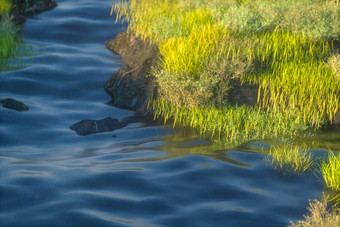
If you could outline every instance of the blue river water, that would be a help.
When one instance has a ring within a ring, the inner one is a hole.
[[[22,101],[30,107],[29,112],[18,112],[0,107],[0,226],[175,226],[285,226],[294,221],[302,218],[310,199],[321,198],[323,187],[314,175],[284,175],[267,163],[262,142],[251,142],[232,149],[204,140],[194,131],[187,128],[173,128],[165,126],[149,117],[134,117],[134,112],[109,105],[110,98],[103,89],[104,83],[122,66],[121,57],[113,54],[105,48],[104,43],[124,29],[123,25],[114,23],[114,17],[109,16],[113,0],[59,0],[57,8],[30,18],[23,26],[24,41],[31,44],[35,52],[33,56],[21,57],[27,67],[12,71],[0,73],[0,95],[4,98],[11,97]],[[130,123],[127,127],[113,132],[81,136],[70,130],[69,126],[83,119],[99,120],[106,117],[116,118]],[[319,137],[328,146],[340,147],[339,131]]]

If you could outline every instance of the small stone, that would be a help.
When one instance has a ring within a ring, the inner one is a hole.
[[[335,117],[333,121],[333,125],[335,125],[340,126],[340,112],[338,112]]]
[[[2,99],[1,102],[3,106],[3,107],[13,109],[19,111],[28,111],[29,109],[29,107],[22,102],[19,101],[14,99],[8,98],[4,99]]]
[[[127,126],[127,123],[117,121],[119,120],[110,117],[100,120],[83,120],[74,124],[69,128],[74,131],[79,135],[83,136],[92,134],[96,133],[109,132],[114,131],[117,129],[123,128],[123,127]]]

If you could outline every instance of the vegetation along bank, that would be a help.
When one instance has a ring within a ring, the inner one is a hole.
[[[173,125],[189,126],[195,128],[205,137],[234,145],[252,140],[280,138],[285,138],[289,143],[278,143],[270,149],[271,161],[280,168],[290,168],[294,171],[303,172],[313,169],[318,172],[331,192],[329,194],[335,206],[339,206],[340,196],[340,159],[337,151],[331,152],[318,165],[308,152],[309,142],[301,145],[296,138],[309,138],[315,131],[340,125],[340,8],[339,1],[329,0],[272,0],[251,1],[245,0],[202,0],[198,1],[188,0],[151,0],[145,1],[133,0],[116,3],[112,9],[120,20],[128,22],[128,31],[120,33],[115,39],[107,42],[107,47],[114,52],[121,55],[125,64],[105,85],[105,89],[113,98],[116,104],[130,107],[143,112],[152,112],[155,117],[163,118],[166,123],[170,118]],[[339,221],[338,211],[332,217]]]
[[[55,0],[0,0],[0,68],[0,72],[11,70],[16,68],[21,67],[20,64],[12,64],[12,60],[19,55],[24,55],[32,52],[31,48],[27,45],[23,45],[22,39],[19,33],[20,33],[21,26],[25,21],[27,17],[32,16],[36,14],[53,8],[57,5]],[[10,108],[19,111],[27,111],[30,109],[25,104],[17,100],[7,97],[3,97],[0,93],[0,102],[4,108]]]
[[[22,23],[24,23],[27,17],[32,16],[36,14],[53,8],[57,5],[55,0],[0,0],[0,47],[1,45],[0,54],[0,72],[5,71],[10,69],[10,60],[19,54],[19,48],[22,43],[19,33],[20,29]]]

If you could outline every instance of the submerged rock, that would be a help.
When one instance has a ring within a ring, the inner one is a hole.
[[[100,120],[83,120],[74,124],[69,128],[74,131],[79,135],[83,136],[93,134],[95,133],[110,132],[124,127],[127,126],[127,123],[119,122],[118,119],[110,118],[112,117],[107,117],[107,118]]]
[[[147,78],[143,72],[134,71],[131,67],[126,66],[119,69],[116,74],[109,79],[104,86],[105,91],[113,98],[113,104],[119,106],[133,109],[134,110],[146,109],[149,98],[153,96],[155,88],[152,78]]]
[[[3,107],[13,109],[19,111],[28,111],[29,109],[29,107],[22,102],[14,99],[8,98],[4,99],[0,100],[0,101],[3,106]]]
[[[107,82],[104,86],[105,91],[113,98],[113,104],[119,106],[131,108],[135,110],[143,111],[147,111],[147,101],[155,94],[155,87],[152,76],[148,76],[152,66],[156,65],[159,55],[159,51],[156,46],[140,39],[126,32],[120,32],[114,40],[107,41],[105,44],[107,48],[113,52],[122,56],[123,63],[127,65],[119,69]]]

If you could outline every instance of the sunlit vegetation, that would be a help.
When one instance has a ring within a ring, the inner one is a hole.
[[[320,226],[327,227],[340,226],[340,209],[338,208],[329,208],[327,205],[326,199],[325,199],[321,201],[313,200],[315,201],[311,202],[308,208],[309,214],[304,216],[304,220],[300,220],[295,223],[291,223],[290,227],[313,227]]]
[[[11,1],[7,0],[0,0],[0,56],[0,71],[4,71],[10,69],[10,62],[9,64],[10,58],[11,58],[17,55],[18,53],[19,46],[21,42],[17,35],[18,31],[18,27],[12,21],[9,15],[9,13],[11,9]]]
[[[8,12],[9,14],[9,12],[11,8],[10,0],[0,0],[0,15],[6,15]]]
[[[340,206],[340,155],[331,151],[328,151],[326,156],[322,158],[317,158],[313,157],[309,147],[305,144],[306,145],[302,145],[291,143],[280,143],[272,146],[268,153],[268,161],[276,168],[285,173],[293,173],[316,172],[319,178],[328,190],[327,189],[327,194],[328,200],[332,202],[335,206]]]
[[[308,171],[306,170],[311,170],[314,164],[313,163],[312,157],[311,155],[306,148],[302,149],[298,146],[297,146],[290,144],[282,144],[274,146],[270,149],[269,154],[270,154],[269,159],[273,165],[274,166],[284,171],[303,172]]]
[[[340,155],[330,152],[327,158],[328,159],[321,163],[321,170],[322,176],[327,187],[331,189],[340,193]]]
[[[202,0],[198,1],[132,0],[117,3],[113,8],[117,14],[117,19],[123,19],[129,22],[129,30],[144,39],[157,44],[162,55],[159,64],[151,71],[158,84],[159,97],[155,98],[153,105],[156,116],[162,117],[166,120],[170,117],[174,117],[174,124],[188,125],[207,135],[224,140],[228,143],[242,142],[253,139],[275,137],[293,137],[308,129],[318,129],[332,121],[339,110],[340,84],[339,76],[337,72],[339,59],[334,42],[340,39],[339,14],[340,8],[337,1],[300,0],[296,1],[279,0],[273,1],[237,1],[233,0],[213,1]],[[231,106],[228,102],[228,93],[235,80],[259,85],[258,106]]]
[[[290,133],[303,132],[306,128],[302,121],[289,114],[284,112],[280,113],[272,114],[268,110],[264,110],[258,107],[234,106],[226,106],[219,108],[211,106],[196,106],[189,108],[185,106],[180,106],[158,98],[158,100],[153,102],[154,113],[155,117],[163,116],[165,122],[171,117],[173,121],[173,127],[177,124],[182,125],[186,125],[197,129],[202,135],[221,141],[228,140],[228,142],[236,144],[242,141],[253,139],[263,139],[269,136],[280,136],[289,134],[291,136],[295,135]]]

